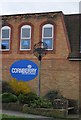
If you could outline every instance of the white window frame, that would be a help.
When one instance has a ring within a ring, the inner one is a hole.
[[[54,39],[54,34],[53,36],[54,32],[54,26],[51,24],[45,24],[44,26],[43,24],[42,30],[42,41],[43,43],[43,39],[46,38],[51,38],[52,40],[52,49],[46,49],[49,50],[53,50],[54,48],[53,49]],[[50,37],[45,37],[43,36],[44,34],[44,28],[52,28],[52,36]]]
[[[20,38],[20,50],[22,51],[31,50],[31,26],[29,25],[24,25],[21,27]],[[24,40],[27,39],[25,40],[30,39],[30,49],[22,49],[21,42],[24,38]],[[22,29],[25,28],[29,28],[30,30],[30,36],[28,37],[22,37]]]
[[[10,49],[10,40],[11,32],[11,28],[8,26],[3,26],[1,29],[1,35],[0,40],[1,38],[0,42],[1,40],[0,45],[0,50],[3,51],[9,51]],[[2,46],[1,47],[2,43],[3,40],[9,40],[9,49],[3,49],[1,48]],[[2,38],[2,30],[6,30],[7,28],[9,31],[9,38]]]

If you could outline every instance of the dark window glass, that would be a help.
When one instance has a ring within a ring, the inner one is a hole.
[[[1,44],[2,49],[9,49],[9,40],[2,40],[2,46]]]

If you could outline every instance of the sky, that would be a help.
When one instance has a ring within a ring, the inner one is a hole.
[[[8,15],[17,14],[32,13],[48,12],[52,12],[61,11],[65,14],[75,14],[80,12],[80,1],[78,0],[60,0],[62,1],[58,0],[0,0],[0,15]]]

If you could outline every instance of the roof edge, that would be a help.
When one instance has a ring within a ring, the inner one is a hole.
[[[61,11],[56,11],[54,12],[44,12],[32,13],[25,13],[21,14],[20,12],[20,14],[16,14],[4,15],[0,15],[2,17],[7,16],[5,17],[11,16],[15,16],[28,15],[37,15],[35,14],[40,15],[46,14],[50,13],[48,14],[58,13],[62,13],[63,15],[63,12]]]

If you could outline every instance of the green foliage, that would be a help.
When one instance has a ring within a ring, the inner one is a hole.
[[[38,97],[35,93],[29,92],[31,93],[24,94],[20,94],[18,97],[19,102],[21,103],[28,104],[32,101],[38,99]]]
[[[51,102],[41,98],[37,99],[39,100],[34,100],[30,102],[29,107],[38,108],[52,108],[52,103]]]
[[[52,106],[51,102],[42,98],[41,98],[34,93],[30,92],[32,93],[25,94],[27,95],[20,94],[18,97],[19,102],[24,104],[28,104],[29,107],[40,108],[48,108],[52,107]]]
[[[6,92],[2,94],[2,101],[3,103],[16,102],[17,100],[17,96],[11,93],[6,93]]]
[[[27,104],[28,103],[27,98],[28,97],[23,94],[19,94],[18,98],[19,102],[23,104]]]
[[[54,99],[56,99],[63,98],[63,97],[58,91],[54,90],[53,91],[49,91],[44,97],[49,100],[53,103]]]
[[[2,93],[6,92],[10,92],[13,93],[14,92],[11,87],[7,81],[2,81]]]

